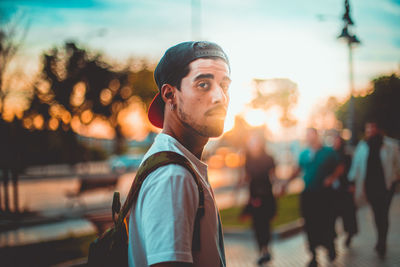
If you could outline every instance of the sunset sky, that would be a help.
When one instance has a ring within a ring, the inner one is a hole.
[[[24,59],[25,67],[31,71],[37,71],[40,53],[56,45],[60,45],[66,40],[75,40],[88,47],[102,51],[110,58],[122,62],[130,57],[145,57],[151,62],[157,62],[167,48],[179,42],[194,39],[203,39],[213,41],[221,45],[229,56],[231,63],[232,77],[230,118],[242,111],[252,95],[252,79],[287,78],[298,85],[299,99],[293,113],[301,125],[305,125],[313,107],[329,96],[335,96],[341,99],[349,95],[348,70],[348,46],[335,38],[340,34],[343,24],[341,17],[344,12],[344,1],[340,0],[315,1],[311,0],[287,0],[281,1],[251,0],[247,1],[223,0],[200,0],[196,1],[184,0],[53,0],[1,0],[0,7],[9,15],[19,12],[26,14],[30,22],[29,32],[19,57]],[[350,0],[352,18],[355,22],[354,32],[363,43],[354,50],[355,85],[357,90],[364,90],[368,88],[368,81],[380,75],[400,71],[400,0],[395,0]],[[253,111],[253,124],[264,122],[259,117],[264,115]],[[233,120],[228,120],[227,128],[231,127]],[[193,33],[192,18],[196,22]],[[191,7],[191,3],[195,4],[193,15]],[[273,126],[274,122],[266,120]]]

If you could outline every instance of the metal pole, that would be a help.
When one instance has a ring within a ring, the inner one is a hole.
[[[351,131],[351,138],[349,143],[351,147],[355,146],[357,138],[356,133],[355,107],[354,88],[354,84],[353,61],[352,50],[354,44],[359,44],[360,42],[356,36],[351,33],[351,27],[354,23],[351,18],[350,13],[350,4],[348,0],[345,0],[345,12],[343,16],[344,26],[341,33],[338,37],[338,39],[342,39],[346,40],[348,46],[349,54],[349,76],[350,96],[348,110],[348,115],[346,123],[347,128]]]
[[[356,137],[355,116],[355,109],[354,88],[354,84],[353,63],[353,59],[352,50],[353,48],[351,40],[348,41],[349,57],[349,75],[350,93],[349,106],[348,127],[351,131],[351,134],[350,145],[354,146],[356,142]]]

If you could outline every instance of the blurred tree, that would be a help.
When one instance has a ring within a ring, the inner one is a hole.
[[[134,72],[127,67],[121,70],[115,68],[108,64],[102,59],[100,54],[94,54],[84,49],[80,48],[73,42],[68,42],[61,48],[55,48],[43,55],[43,66],[40,76],[35,84],[30,107],[24,114],[24,124],[26,128],[40,130],[47,129],[55,131],[64,131],[73,136],[79,125],[88,125],[98,120],[104,122],[114,129],[116,142],[115,153],[119,154],[123,152],[123,145],[124,137],[121,127],[122,122],[119,118],[120,112],[129,106],[132,101],[138,97],[147,103],[155,93],[156,87],[152,77],[152,72],[143,65],[138,71]]]
[[[145,63],[141,63],[137,70],[131,70],[129,74],[129,83],[132,89],[132,94],[137,96],[148,106],[158,91],[157,86],[154,81],[153,75],[154,75],[153,71],[149,69],[149,67]]]
[[[24,17],[21,13],[13,17],[8,17],[5,10],[0,9],[0,168],[3,180],[3,195],[0,188],[0,212],[10,212],[9,193],[9,183],[10,175],[13,186],[13,198],[14,210],[17,214],[19,210],[18,203],[18,174],[22,166],[20,157],[22,152],[20,144],[18,139],[21,135],[22,129],[18,120],[12,112],[7,112],[6,106],[10,105],[8,101],[15,91],[12,85],[11,81],[15,80],[18,76],[15,71],[9,68],[10,64],[17,53],[26,36],[28,28],[28,24],[24,22]],[[1,200],[4,193],[4,201]],[[7,74],[8,79],[4,79]]]
[[[139,99],[147,105],[156,91],[156,86],[153,80],[153,73],[145,64],[137,65],[133,71],[131,65],[119,70],[102,60],[101,55],[93,53],[78,47],[72,42],[68,42],[61,48],[56,48],[43,54],[41,73],[34,83],[32,93],[28,96],[18,90],[15,84],[23,81],[25,87],[29,85],[18,73],[14,73],[16,64],[10,64],[14,58],[26,35],[28,27],[23,28],[23,16],[5,16],[0,9],[0,148],[0,172],[4,187],[0,189],[0,212],[10,211],[9,195],[8,191],[10,176],[14,186],[14,208],[18,212],[18,174],[25,164],[73,163],[87,159],[87,155],[94,155],[88,148],[78,142],[75,131],[82,125],[89,125],[97,120],[108,124],[115,133],[116,142],[115,153],[123,152],[124,136],[120,126],[124,122],[119,118],[120,112]],[[136,127],[146,127],[140,124]],[[4,20],[6,17],[12,20]]]
[[[392,74],[379,77],[372,81],[372,87],[369,93],[365,96],[355,97],[356,131],[357,140],[358,139],[362,138],[364,131],[364,126],[366,121],[371,118],[379,121],[381,127],[389,137],[400,139],[400,122],[399,118],[400,112],[400,76],[394,73]],[[338,118],[343,124],[347,120],[349,100],[348,100],[338,108],[336,113]]]
[[[298,121],[292,117],[291,110],[297,102],[298,97],[298,93],[297,84],[289,79],[283,79],[277,78],[275,79],[254,79],[255,84],[256,94],[252,101],[251,100],[251,105],[253,108],[266,110],[270,109],[274,105],[278,106],[281,110],[281,114],[280,121],[282,126],[288,128],[294,126]]]

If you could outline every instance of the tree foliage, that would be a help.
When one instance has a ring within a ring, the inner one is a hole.
[[[8,117],[8,121],[11,121],[15,114],[6,114],[5,106],[8,99],[14,93],[12,89],[16,85],[12,83],[12,79],[7,79],[6,75],[15,77],[20,76],[14,68],[10,68],[10,64],[16,56],[27,34],[28,28],[28,24],[23,14],[19,14],[11,17],[8,16],[6,10],[0,9],[0,121],[6,117]]]
[[[147,104],[155,93],[156,86],[153,80],[153,72],[148,70],[145,66],[136,71],[132,71],[128,67],[121,69],[117,69],[104,61],[100,54],[94,54],[84,49],[80,48],[73,42],[67,42],[63,47],[50,50],[42,55],[42,69],[39,77],[35,84],[30,107],[24,114],[24,125],[30,129],[41,130],[45,129],[70,131],[73,122],[78,120],[81,125],[89,125],[96,119],[100,119],[107,123],[114,129],[117,142],[116,153],[122,153],[121,142],[124,138],[118,116],[121,111],[129,106],[133,99],[139,98]]]
[[[10,63],[15,56],[26,34],[26,27],[24,31],[20,31],[19,24],[21,21],[21,17],[10,19],[5,16],[5,11],[0,9],[0,172],[3,183],[4,193],[4,197],[0,194],[0,215],[3,211],[3,198],[4,200],[4,210],[6,213],[10,212],[8,185],[11,177],[13,188],[14,211],[19,212],[18,197],[18,173],[22,167],[21,159],[23,147],[21,143],[22,129],[20,124],[11,112],[11,116],[6,120],[6,103],[12,92],[10,84],[5,82],[5,76],[8,71],[9,74],[9,67]]]
[[[366,121],[371,119],[379,121],[380,126],[385,132],[388,135],[395,138],[400,139],[400,76],[394,73],[392,74],[379,77],[372,81],[372,87],[370,92],[368,95],[364,96],[355,97],[355,121],[356,135],[358,139],[362,137],[364,130],[364,126]],[[344,124],[347,120],[349,101],[347,101],[339,107],[336,113],[339,120],[341,120]]]

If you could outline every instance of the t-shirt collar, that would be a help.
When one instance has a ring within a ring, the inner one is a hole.
[[[172,144],[176,146],[178,150],[182,152],[189,160],[194,166],[201,175],[208,180],[207,171],[208,165],[199,159],[191,152],[185,147],[177,140],[173,137],[169,135],[164,133],[160,133],[157,137],[157,139],[168,139]]]

